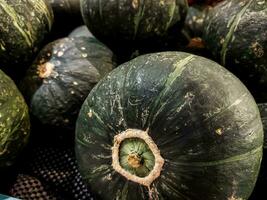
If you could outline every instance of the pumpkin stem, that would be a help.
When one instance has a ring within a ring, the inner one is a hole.
[[[141,167],[142,158],[136,153],[131,153],[133,154],[129,154],[127,160],[128,160],[128,164],[133,168],[137,168]]]
[[[160,152],[157,146],[149,135],[147,131],[145,131],[134,129],[128,129],[114,137],[114,145],[112,148],[112,165],[115,171],[116,171],[129,180],[148,187],[149,189],[153,181],[159,177],[164,164],[164,159],[161,157]]]

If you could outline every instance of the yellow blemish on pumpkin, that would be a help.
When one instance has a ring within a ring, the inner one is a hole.
[[[256,57],[260,58],[261,57],[264,55],[264,51],[262,46],[256,41],[257,42],[252,43],[250,47],[251,51],[252,50]]]
[[[216,134],[221,135],[222,135],[223,131],[222,132],[222,128],[219,128],[215,130]]]
[[[89,118],[91,118],[93,115],[93,113],[91,109],[90,109],[88,113]]]
[[[132,6],[134,9],[138,8],[139,4],[139,0],[133,0],[132,2]]]

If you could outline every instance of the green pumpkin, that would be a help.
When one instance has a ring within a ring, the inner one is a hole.
[[[49,32],[52,26],[53,20],[53,14],[51,9],[49,5],[43,0],[0,0],[0,11],[1,15],[0,20],[0,62],[1,66],[8,66],[12,67],[17,66],[22,68],[25,63],[29,63],[38,51],[45,37]],[[8,67],[6,71],[11,71],[14,69],[10,70]]]
[[[4,168],[8,167],[14,163],[18,155],[24,148],[28,141],[30,129],[30,124],[29,119],[28,108],[22,96],[13,81],[6,75],[0,70],[0,170]]]
[[[193,200],[206,199],[248,199],[252,191],[258,175],[262,156],[263,130],[258,108],[252,96],[243,84],[233,75],[216,63],[205,58],[182,52],[164,52],[141,56],[121,65],[100,81],[89,94],[82,107],[76,125],[76,155],[80,171],[89,188],[101,199],[126,199],[130,200],[151,199],[189,199]]]
[[[267,98],[266,92],[267,82],[267,58],[266,54],[267,50],[267,39],[266,35],[267,25],[267,1],[259,0],[242,0],[238,1],[234,0],[226,0],[216,6],[209,14],[207,18],[204,30],[203,38],[209,50],[213,53],[215,57],[221,64],[229,69],[244,82],[259,102],[266,102]]]
[[[180,39],[178,35],[184,21],[188,7],[187,0],[153,0],[149,1],[141,0],[118,0],[112,1],[90,0],[81,0],[81,10],[84,22],[95,37],[106,44],[119,56],[124,57],[121,59],[128,59],[132,52],[136,50],[149,51],[149,52],[161,49],[165,47],[176,45],[175,41]]]
[[[47,45],[39,54],[29,69],[21,84],[21,89],[30,107],[30,110],[34,118],[35,118],[44,125],[52,126],[61,128],[74,129],[76,120],[80,107],[92,88],[98,81],[115,67],[114,54],[104,45],[92,37],[81,37],[77,38],[65,38],[57,40]]]

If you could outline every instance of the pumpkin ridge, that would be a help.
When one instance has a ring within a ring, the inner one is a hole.
[[[225,39],[222,46],[221,55],[221,62],[225,67],[225,60],[226,56],[227,48],[229,44],[229,43],[233,37],[233,35],[236,29],[240,22],[242,17],[245,13],[254,0],[250,0],[245,7],[241,9],[239,13],[237,13],[229,29],[229,31],[226,35]]]

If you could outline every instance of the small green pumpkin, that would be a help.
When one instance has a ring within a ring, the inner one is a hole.
[[[216,199],[248,199],[252,191],[258,175],[262,156],[263,132],[259,111],[254,99],[244,85],[232,74],[216,63],[205,58],[181,52],[162,52],[138,57],[116,68],[96,85],[85,101],[80,111],[76,126],[76,155],[81,173],[86,183],[100,199],[125,199],[129,200],[152,199],[187,199],[196,200],[203,199],[207,200]]]
[[[1,66],[8,66],[12,67],[17,66],[21,68],[25,63],[29,63],[38,51],[45,37],[50,31],[53,21],[53,14],[51,9],[49,5],[43,0],[0,0],[0,11],[1,15],[0,20],[0,62]],[[7,69],[7,71],[13,71],[11,70]]]
[[[30,124],[29,119],[28,108],[22,96],[13,81],[6,75],[0,70],[0,170],[9,166],[14,163],[18,155],[24,148],[28,141],[30,129]]]
[[[266,54],[267,50],[267,39],[266,35],[267,25],[267,1],[261,0],[226,0],[214,7],[214,8],[209,14],[207,18],[203,37],[207,47],[221,64],[229,69],[244,82],[259,102],[266,102],[267,98],[266,92],[267,82],[267,58]]]
[[[84,100],[92,88],[98,81],[115,67],[114,56],[112,52],[104,45],[92,37],[80,37],[78,38],[65,38],[57,40],[47,45],[40,53],[27,72],[26,76],[21,84],[21,89],[30,107],[30,110],[33,116],[41,122],[41,124],[63,128],[74,129],[77,115]]]
[[[187,0],[153,0],[149,1],[141,0],[116,0],[112,1],[90,0],[81,0],[81,10],[84,22],[95,37],[107,45],[119,56],[126,57],[130,55],[133,51],[141,49],[141,50],[154,51],[167,46],[177,45],[174,41],[179,40],[178,35],[184,21],[188,7]],[[128,55],[122,55],[124,54],[130,54]]]

